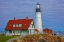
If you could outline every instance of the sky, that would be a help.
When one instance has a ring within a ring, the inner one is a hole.
[[[8,20],[10,20],[14,19],[15,16],[17,18],[15,19],[20,19],[24,18],[28,16],[28,17],[33,19],[35,23],[35,14],[36,4],[39,3],[41,8],[42,13],[41,11],[42,18],[42,28],[45,29],[43,28],[48,28],[54,31],[60,31],[58,30],[63,31],[64,31],[64,0],[0,0],[0,31],[4,31],[5,26],[6,27]]]

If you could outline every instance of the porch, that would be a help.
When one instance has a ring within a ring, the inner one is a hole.
[[[29,30],[7,30],[6,32],[5,30],[5,35],[7,36],[11,36],[18,35],[16,36],[24,35],[28,35],[29,34]]]

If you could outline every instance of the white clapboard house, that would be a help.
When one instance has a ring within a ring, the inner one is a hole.
[[[16,19],[15,16],[13,20],[9,20],[5,28],[5,35],[8,36],[19,35],[23,35],[34,34],[34,33],[35,29],[34,31],[35,26],[34,28],[34,23],[33,19],[28,19],[28,17],[27,17],[24,19]]]

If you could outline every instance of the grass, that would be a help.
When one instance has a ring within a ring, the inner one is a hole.
[[[5,42],[10,39],[15,37],[13,36],[0,36],[0,42]]]

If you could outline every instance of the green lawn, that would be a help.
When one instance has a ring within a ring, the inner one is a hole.
[[[15,36],[0,36],[0,42],[4,42],[14,37]]]

